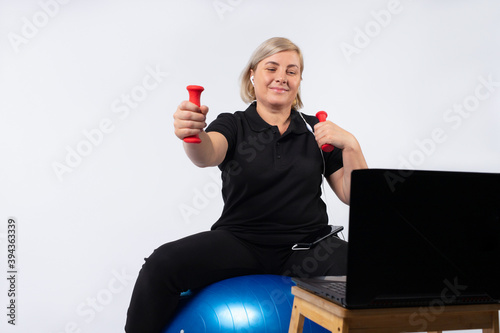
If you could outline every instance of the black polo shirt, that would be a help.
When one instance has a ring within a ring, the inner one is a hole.
[[[228,143],[228,149],[225,159],[219,166],[222,172],[222,192],[224,203],[222,215],[212,228],[230,230],[238,236],[256,244],[269,245],[288,245],[299,242],[309,235],[323,230],[328,223],[326,206],[321,197],[322,172],[326,177],[342,167],[342,153],[340,149],[335,149],[330,153],[324,153],[319,149],[313,134],[309,132],[303,120],[296,110],[292,110],[290,124],[284,135],[280,134],[277,126],[271,126],[258,115],[255,101],[246,110],[233,113],[222,113],[207,127],[206,132],[215,131],[224,135]],[[312,128],[319,121],[313,116],[303,115]]]

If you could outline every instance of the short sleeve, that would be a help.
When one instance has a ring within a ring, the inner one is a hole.
[[[325,174],[324,172],[325,177],[329,177],[332,174],[338,170],[343,167],[342,150],[337,148],[335,148],[332,152],[328,153],[323,153],[323,154],[325,161]]]
[[[235,146],[237,131],[238,130],[237,121],[235,115],[230,113],[221,113],[215,120],[211,122],[205,130],[207,132],[217,132],[222,134],[226,139],[228,143],[228,151],[232,151],[233,147]]]
[[[335,148],[332,152],[326,153],[327,152],[322,152],[325,164],[324,176],[327,177],[329,176],[338,170],[343,167],[342,150],[337,148]],[[313,128],[320,121],[316,117],[304,114],[305,119],[307,119],[307,123]]]

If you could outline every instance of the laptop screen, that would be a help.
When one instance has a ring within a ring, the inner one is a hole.
[[[347,303],[374,304],[398,298],[407,303],[414,298],[442,299],[456,304],[468,299],[472,302],[489,299],[500,299],[500,271],[497,266],[500,260],[500,174],[434,171],[371,169],[354,171],[352,175],[349,236]]]

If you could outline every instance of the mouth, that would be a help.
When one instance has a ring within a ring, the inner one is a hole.
[[[289,91],[289,89],[278,87],[271,87],[268,89],[270,89],[275,92],[280,93],[285,93],[285,92]]]

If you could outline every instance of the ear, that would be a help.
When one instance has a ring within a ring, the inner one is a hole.
[[[253,70],[250,70],[250,75],[249,79],[253,87],[255,87],[254,78]]]

